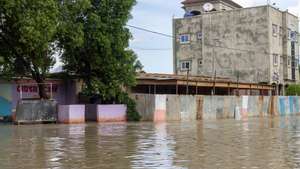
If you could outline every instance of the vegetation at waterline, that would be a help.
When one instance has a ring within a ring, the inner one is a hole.
[[[298,84],[291,84],[291,86],[290,84],[286,90],[286,95],[289,96],[300,96],[300,85]]]
[[[6,77],[25,76],[31,76],[39,85],[39,93],[41,98],[47,99],[48,97],[43,84],[50,69],[55,64],[54,53],[59,51],[64,65],[64,69],[70,74],[75,74],[81,78],[84,82],[82,94],[91,97],[97,97],[100,103],[120,103],[127,104],[128,110],[129,120],[138,120],[139,116],[135,109],[135,102],[127,95],[127,89],[135,85],[136,70],[141,69],[141,65],[134,52],[128,49],[131,35],[126,25],[131,16],[130,11],[135,4],[135,0],[124,0],[120,1],[104,0],[6,0],[1,0],[0,3],[0,66],[1,75]]]
[[[131,36],[126,24],[130,18],[130,12],[135,2],[134,0],[110,1],[112,0],[83,0],[74,2],[66,0],[62,6],[62,16],[64,21],[62,27],[64,28],[59,35],[59,45],[64,51],[62,57],[66,70],[71,74],[79,75],[84,81],[83,94],[94,98],[97,97],[99,103],[127,103],[129,113],[136,113],[130,97],[125,97],[127,88],[135,85],[136,70],[140,67],[137,61],[137,58],[133,51],[128,49]]]

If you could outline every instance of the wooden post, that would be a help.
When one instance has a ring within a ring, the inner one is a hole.
[[[239,97],[239,73],[238,71],[237,78],[237,94]]]
[[[196,82],[196,95],[198,95],[198,82]]]
[[[51,82],[50,85],[50,98],[52,101],[53,97],[53,90],[52,87],[53,89],[53,84]]]
[[[148,85],[148,93],[151,94],[151,85]]]

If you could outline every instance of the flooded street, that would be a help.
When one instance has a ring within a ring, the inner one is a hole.
[[[167,123],[155,124],[151,123],[105,124],[98,125],[93,123],[84,125],[45,125],[23,126],[0,125],[0,169],[42,169],[46,168],[57,169],[82,169],[143,168],[147,169],[156,168],[166,169],[170,168],[179,169],[183,168],[208,169],[226,169],[256,168],[267,169],[300,168],[300,117],[290,117],[288,118],[264,119],[250,119],[246,121],[225,120],[205,122],[179,123]]]

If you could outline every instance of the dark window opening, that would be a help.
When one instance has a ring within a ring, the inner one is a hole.
[[[191,11],[190,13],[194,15],[194,16],[201,15],[201,12],[199,11]]]

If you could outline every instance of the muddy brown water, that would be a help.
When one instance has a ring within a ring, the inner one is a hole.
[[[223,120],[204,122],[162,123],[158,124],[150,123],[107,124],[63,125],[34,125],[24,126],[0,125],[0,169],[97,169],[139,168],[152,169],[184,169],[188,168],[195,169],[241,169],[245,168],[254,169],[271,169],[300,168],[300,117],[290,117],[288,118],[262,119],[250,119],[246,121]]]

